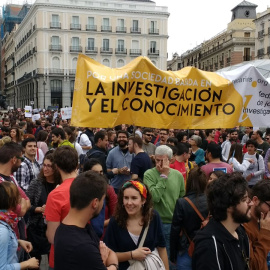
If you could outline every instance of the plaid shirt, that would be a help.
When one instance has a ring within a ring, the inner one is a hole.
[[[25,158],[24,160],[21,164],[21,165],[18,169],[14,174],[15,177],[20,187],[25,191],[27,190],[30,184],[33,179],[37,178],[37,174],[36,176],[34,172],[33,166],[36,166],[37,169],[40,170],[40,166],[36,160],[32,163],[31,159],[30,161],[26,156],[23,157]]]

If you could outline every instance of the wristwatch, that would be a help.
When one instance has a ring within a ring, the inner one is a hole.
[[[120,269],[118,268],[120,267],[116,264],[112,264],[108,265],[108,267],[113,266],[115,266],[116,270]]]

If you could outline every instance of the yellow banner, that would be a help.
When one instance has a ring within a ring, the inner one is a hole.
[[[86,127],[97,127],[110,128],[120,124],[131,124],[144,127],[161,128],[201,129],[212,128],[231,128],[237,125],[243,104],[242,97],[234,88],[233,84],[228,80],[214,73],[202,71],[193,67],[187,67],[179,71],[162,71],[156,68],[147,57],[139,57],[132,61],[124,67],[112,69],[105,66],[84,55],[79,54],[74,91],[71,124],[75,126]]]

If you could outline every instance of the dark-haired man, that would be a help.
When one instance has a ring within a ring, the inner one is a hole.
[[[63,145],[69,146],[73,148],[74,148],[74,144],[70,143],[66,138],[66,136],[64,130],[61,128],[54,128],[51,133],[52,138],[52,142],[58,146],[58,147],[65,146]]]
[[[194,238],[195,248],[192,258],[192,270],[202,270],[233,269],[242,270],[249,269],[248,265],[250,253],[249,241],[244,229],[240,224],[250,221],[251,217],[251,209],[253,202],[249,199],[247,182],[240,174],[236,173],[232,174],[227,174],[214,181],[209,185],[207,194],[209,210],[212,217],[209,222],[203,230],[200,230]]]
[[[142,148],[143,143],[142,139],[138,136],[136,134],[135,138],[134,136],[129,137],[128,144],[128,148],[130,153],[135,155],[131,162],[130,171],[132,180],[139,180],[143,181],[143,178],[145,171],[152,168],[152,163],[150,158],[147,153],[146,154]]]
[[[237,142],[238,140],[238,131],[233,129],[232,130],[231,129],[229,133],[230,135],[230,140],[226,141],[226,142],[223,147],[222,150],[222,157],[223,161],[227,162],[229,156],[230,150],[232,144]]]
[[[69,190],[72,183],[74,179],[77,175],[78,159],[78,155],[76,150],[68,146],[58,147],[53,153],[55,162],[61,176],[63,183],[58,187],[51,192],[48,197],[44,214],[46,218],[47,224],[47,229],[46,233],[48,240],[51,244],[51,247],[49,259],[49,263],[50,269],[54,269],[54,240],[55,232],[60,223],[66,216],[70,208],[69,195]]]
[[[40,166],[36,159],[37,147],[37,143],[35,138],[28,138],[23,141],[22,140],[22,145],[24,152],[24,159],[21,164],[21,165],[18,169],[14,174],[15,177],[20,187],[26,192],[32,180],[34,180],[38,175],[40,171]]]
[[[148,154],[151,159],[153,158],[154,160],[154,157],[156,146],[151,142],[153,134],[153,133],[152,129],[148,128],[144,128],[143,131],[143,138],[142,136],[143,142],[142,149]]]
[[[57,229],[55,236],[55,270],[91,269],[96,270],[107,269],[118,270],[118,262],[116,254],[111,250],[102,242],[100,242],[92,227],[87,222],[98,215],[102,208],[107,188],[107,184],[104,178],[95,172],[88,171],[79,175],[72,183],[70,189],[70,208],[69,212]]]
[[[257,152],[259,152],[259,154],[261,154],[264,158],[267,151],[270,147],[269,143],[263,140],[263,134],[261,130],[257,130],[253,132],[253,138],[258,144],[257,148]]]
[[[165,145],[167,144],[167,140],[169,136],[169,133],[168,129],[160,129],[159,135],[160,137],[160,139],[156,144],[157,147],[161,145]]]
[[[250,269],[268,270],[267,261],[267,255],[270,250],[270,180],[263,180],[256,183],[253,187],[251,191],[251,197],[253,204],[251,207],[251,220],[249,223],[245,223],[244,226],[250,241],[251,246],[250,251],[251,251],[250,258]]]
[[[108,173],[113,174],[113,175],[110,180],[110,184],[112,185],[115,190],[116,194],[121,187],[125,181],[130,180],[130,166],[132,159],[132,154],[129,153],[128,148],[128,132],[123,130],[119,130],[117,133],[117,140],[118,146],[114,147],[109,153],[106,161],[107,171]]]
[[[256,150],[258,146],[257,142],[253,140],[248,140],[246,144],[246,147],[248,152],[244,154],[244,159],[252,159],[254,162],[249,166],[247,170],[243,172],[243,175],[246,179],[250,188],[258,182],[262,177],[264,175],[265,169],[263,157],[256,152]]]
[[[214,142],[210,142],[207,147],[205,154],[205,157],[208,162],[207,164],[201,167],[201,168],[206,174],[209,179],[210,173],[214,171],[221,170],[225,172],[223,173],[231,173],[234,171],[233,170],[232,166],[225,162],[222,162],[221,159],[221,153],[222,151],[220,145],[219,145]]]

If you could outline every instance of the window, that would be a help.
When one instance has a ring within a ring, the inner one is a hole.
[[[71,30],[72,29],[81,29],[81,26],[79,22],[79,16],[72,16]]]
[[[124,50],[124,40],[118,40],[117,50],[121,52],[125,51]]]
[[[105,51],[109,51],[109,39],[103,39],[103,50]]]
[[[244,37],[250,37],[250,32],[244,32]]]
[[[151,21],[150,24],[150,28],[153,30],[157,28],[156,26],[157,22],[155,21]]]
[[[59,36],[52,36],[52,37],[51,41],[53,42],[51,42],[53,46],[56,46],[60,44],[60,40]]]
[[[95,22],[94,17],[88,17],[88,25],[90,26],[94,26]]]
[[[116,29],[118,33],[119,32],[126,32],[126,29],[124,25],[124,19],[118,19],[117,21],[117,25],[118,25]]]
[[[103,23],[101,29],[103,31],[111,31],[110,23],[109,18],[103,18]]]
[[[244,52],[243,61],[250,61],[251,59],[251,55],[250,57],[251,51],[250,53],[250,48],[244,48]]]
[[[54,28],[60,28],[59,15],[55,14],[53,14],[52,17],[51,27]]]
[[[104,59],[103,61],[103,65],[108,66],[106,67],[110,67],[110,63],[109,59]]]
[[[151,41],[150,44],[150,53],[156,53],[156,41]]]
[[[51,105],[54,106],[58,106],[58,108],[61,108],[62,106],[62,81],[60,80],[51,80],[50,84],[51,90]]]
[[[139,41],[137,40],[132,40],[132,49],[139,49]]]
[[[53,57],[52,61],[52,65],[53,69],[60,69],[60,59],[57,57]]]
[[[73,98],[74,90],[75,80],[71,80],[70,83],[70,92],[71,96],[70,94],[71,98],[71,107],[73,102]]]
[[[139,25],[139,21],[137,20],[133,20],[132,22],[132,26],[134,31],[138,31]]]
[[[124,60],[123,59],[119,59],[117,62],[117,67],[119,68],[124,66],[125,64]]]
[[[72,43],[71,41],[73,47],[79,47],[79,37],[73,37],[72,39]]]
[[[76,57],[72,59],[72,69],[75,69],[76,71],[77,63],[77,58]]]
[[[88,38],[87,49],[90,50],[94,50],[95,44],[95,39],[93,38]]]

